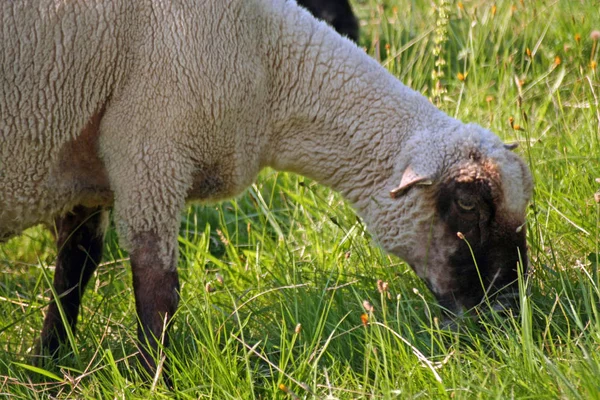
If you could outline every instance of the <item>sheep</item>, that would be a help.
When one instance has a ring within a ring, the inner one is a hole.
[[[298,0],[298,4],[303,6],[315,16],[327,22],[339,33],[346,36],[355,42],[358,42],[359,34],[359,30],[358,21],[353,12],[348,0]]]
[[[203,2],[154,0],[79,0],[63,2],[48,0],[23,0],[1,3],[2,35],[0,43],[0,239],[6,239],[37,223],[56,223],[58,253],[53,285],[59,297],[49,306],[43,325],[38,352],[53,355],[67,335],[56,302],[60,302],[70,329],[74,330],[83,291],[100,260],[108,213],[111,208],[121,245],[129,251],[137,313],[141,365],[149,372],[155,371],[159,337],[168,345],[168,327],[178,304],[177,241],[180,214],[187,200],[214,202],[241,194],[266,166],[307,176],[341,193],[354,207],[382,248],[407,261],[446,309],[460,313],[502,289],[504,298],[515,294],[518,260],[526,269],[525,213],[532,191],[532,179],[526,164],[487,129],[455,120],[434,107],[425,97],[402,84],[362,50],[293,2],[282,0],[208,0]]]

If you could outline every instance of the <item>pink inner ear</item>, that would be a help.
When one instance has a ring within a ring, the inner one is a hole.
[[[419,174],[414,171],[410,164],[403,173],[400,185],[396,188],[390,191],[391,198],[396,198],[403,194],[409,188],[416,184],[429,185],[433,182],[427,177]]]

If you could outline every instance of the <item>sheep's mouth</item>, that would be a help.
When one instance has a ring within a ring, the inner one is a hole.
[[[518,315],[520,312],[521,296],[518,290],[508,292],[499,294],[490,300],[488,304],[486,302],[484,310],[488,312],[492,312],[504,316],[511,316]]]
[[[521,297],[518,290],[513,290],[500,293],[491,297],[484,298],[471,307],[465,307],[462,303],[458,301],[438,300],[442,309],[442,327],[450,329],[456,328],[463,322],[467,320],[474,321],[495,317],[499,317],[503,319],[513,317],[519,314]]]

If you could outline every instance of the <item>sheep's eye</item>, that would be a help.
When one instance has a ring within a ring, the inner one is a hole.
[[[462,210],[467,211],[473,211],[475,207],[475,203],[473,201],[461,199],[458,199],[457,202],[458,205]]]

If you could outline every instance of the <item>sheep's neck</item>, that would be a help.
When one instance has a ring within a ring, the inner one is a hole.
[[[272,139],[267,150],[266,164],[280,170],[292,171],[316,180],[340,192],[360,209],[369,202],[373,190],[385,190],[385,182],[393,172],[395,165],[402,157],[403,142],[415,131],[421,129],[421,121],[444,121],[446,117],[419,94],[401,84],[354,44],[303,14],[290,12],[286,17],[291,20],[281,26],[282,31],[273,51],[268,51],[274,76],[273,92]]]

